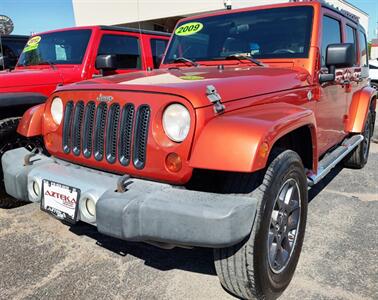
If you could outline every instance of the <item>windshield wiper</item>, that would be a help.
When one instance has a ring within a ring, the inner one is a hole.
[[[198,67],[199,65],[198,63],[194,62],[194,61],[184,57],[179,57],[177,58],[176,58],[172,61],[175,63],[182,62],[191,64],[193,66]]]
[[[42,61],[36,64],[37,65],[48,65],[46,64],[50,65],[53,70],[54,70],[56,69],[55,64],[50,61],[46,60],[47,61]]]
[[[243,54],[233,54],[225,57],[226,60],[231,59],[235,59],[240,61],[244,60],[248,60],[259,66],[266,66],[263,63],[256,59],[250,56]]]

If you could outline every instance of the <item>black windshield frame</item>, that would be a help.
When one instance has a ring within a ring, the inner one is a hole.
[[[92,29],[80,29],[76,30],[70,30],[53,32],[37,35],[40,39],[36,48],[32,50],[27,51],[28,43],[26,45],[18,61],[17,66],[34,66],[43,64],[66,65],[78,65],[82,64],[84,58],[92,35]],[[61,59],[57,59],[59,55]],[[36,36],[30,38],[35,38]]]
[[[189,20],[178,24],[177,28],[188,23],[198,22],[203,25],[203,29],[196,34],[184,36],[179,36],[173,33],[171,41],[164,60],[164,64],[172,64],[178,55],[197,62],[206,61],[221,60],[230,55],[237,54],[249,55],[258,59],[289,59],[308,58],[310,49],[314,15],[314,10],[313,6],[307,5],[303,6],[298,6],[274,8],[259,10],[253,10],[224,14]],[[280,53],[272,53],[260,51],[265,46],[274,42],[284,44],[285,42],[293,44],[297,43],[298,52],[290,49],[277,49]],[[232,51],[219,53],[219,55],[213,55],[218,51],[223,50],[227,40],[238,36],[241,43],[244,43],[241,49],[246,49],[250,51]],[[263,23],[264,17],[273,20],[275,15],[282,21],[275,24],[272,21]],[[196,43],[200,45],[197,52],[189,50],[188,49]],[[301,40],[296,41],[293,32],[301,33]],[[251,43],[255,37],[261,39],[261,44]],[[297,25],[301,23],[304,26],[295,26],[289,29],[290,24]],[[207,51],[207,55],[196,55],[198,53]],[[257,50],[252,50],[252,46],[256,44]],[[180,46],[183,53],[177,54]],[[243,19],[251,23],[243,24]],[[281,40],[284,36],[289,41]],[[251,31],[256,29],[256,33]],[[282,32],[283,27],[286,31]],[[241,21],[239,25],[237,21]]]

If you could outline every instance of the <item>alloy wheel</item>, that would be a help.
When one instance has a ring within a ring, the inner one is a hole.
[[[283,184],[276,198],[271,216],[271,218],[267,244],[268,248],[268,257],[269,265],[272,271],[277,274],[282,272],[288,264],[295,248],[300,223],[301,209],[301,196],[299,187],[297,182],[295,179],[291,178]]]

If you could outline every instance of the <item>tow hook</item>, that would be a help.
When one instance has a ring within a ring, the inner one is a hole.
[[[206,89],[207,89],[206,92],[207,97],[212,104],[213,102],[214,108],[214,112],[218,114],[223,113],[225,109],[225,107],[221,102],[221,97],[218,93],[216,89],[213,85],[208,85]]]
[[[31,159],[35,156],[40,153],[42,153],[42,149],[41,149],[37,147],[33,149],[29,154],[25,155],[24,160],[24,166],[28,166],[32,165],[34,161],[31,161]],[[38,158],[37,160],[39,160]]]
[[[129,175],[124,175],[120,177],[117,182],[117,187],[116,192],[121,193],[123,193],[127,191],[127,184],[128,186],[127,180],[131,178],[130,177]]]

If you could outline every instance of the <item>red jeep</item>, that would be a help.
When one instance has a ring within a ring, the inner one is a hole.
[[[368,86],[368,60],[365,33],[356,18],[321,2],[303,1],[222,12],[192,17],[180,21],[170,42],[160,70],[107,77],[60,88],[43,104],[27,111],[17,131],[25,137],[43,136],[45,146],[51,157],[33,154],[22,148],[6,152],[2,159],[6,192],[20,201],[41,202],[41,209],[60,219],[73,223],[80,221],[95,225],[100,233],[129,241],[143,241],[162,247],[208,247],[214,249],[214,262],[221,283],[228,291],[241,298],[273,299],[279,296],[289,284],[299,259],[305,231],[309,188],[320,181],[338,163],[354,168],[361,168],[366,164],[375,121],[376,91]]]
[[[160,57],[164,52],[170,35],[162,32],[142,31],[129,28],[105,26],[93,26],[62,29],[34,35],[27,43],[22,53],[15,70],[11,72],[7,71],[0,72],[0,157],[5,151],[23,144],[33,148],[36,140],[25,140],[15,134],[19,119],[27,109],[37,104],[44,103],[48,96],[59,86],[97,77],[138,71],[155,68],[160,64]]]

